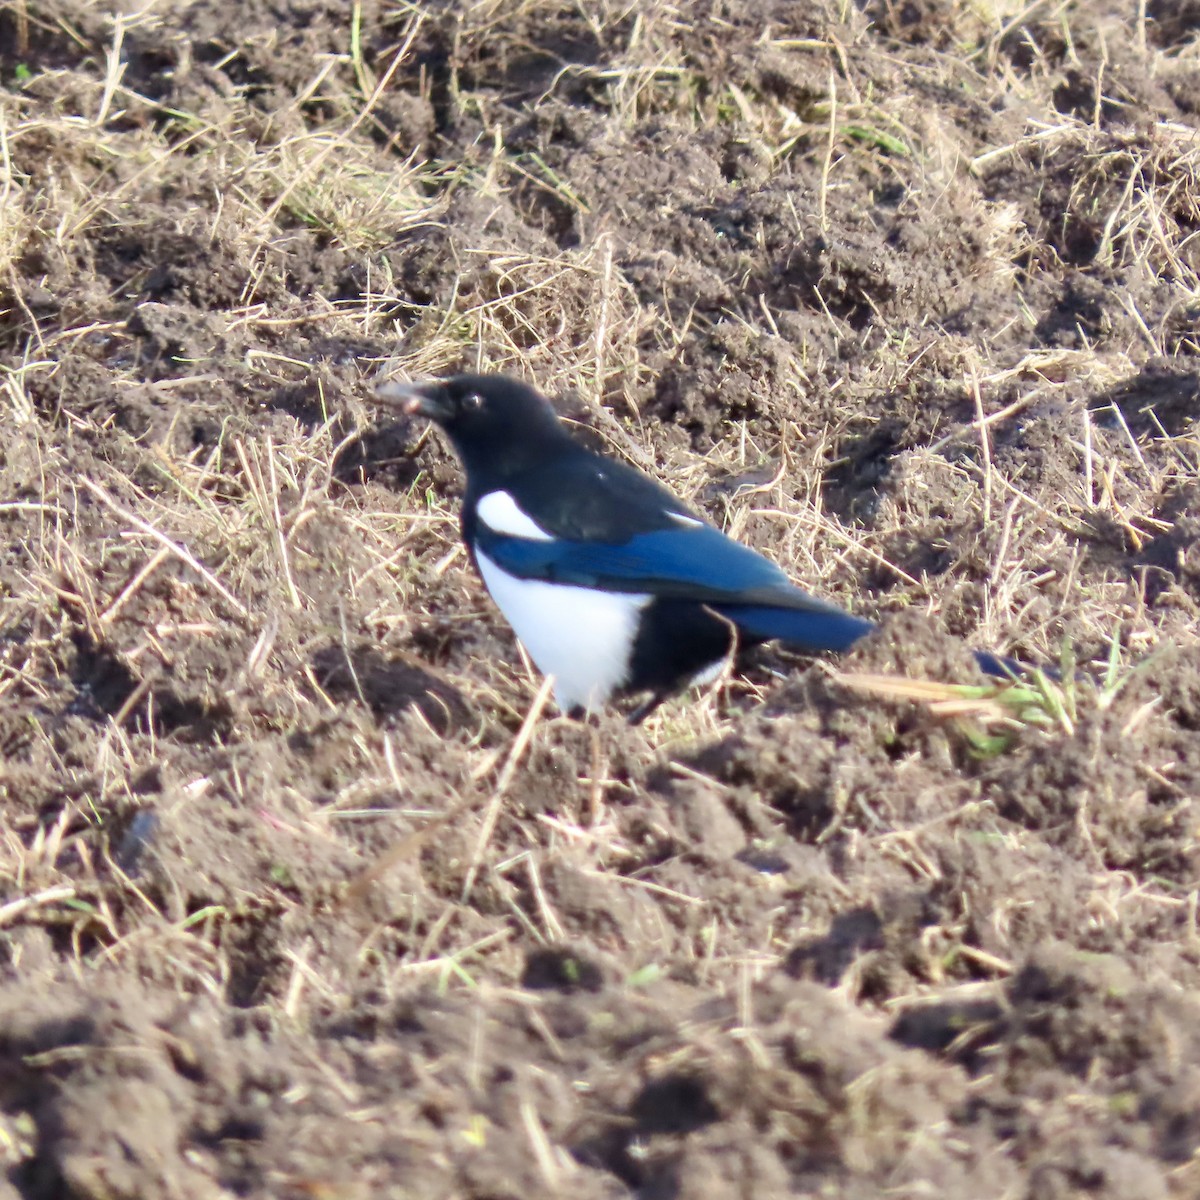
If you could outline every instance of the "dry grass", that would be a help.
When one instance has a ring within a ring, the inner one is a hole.
[[[482,170],[452,169],[375,147],[375,111],[423,29],[417,9],[397,9],[393,53],[368,71],[352,46],[352,89],[343,65],[326,60],[267,123],[235,95],[220,116],[162,109],[125,83],[125,40],[162,30],[167,17],[153,10],[112,22],[100,72],[46,72],[5,102],[0,137],[3,202],[0,253],[28,333],[5,377],[9,420],[35,456],[53,455],[56,433],[27,395],[32,380],[44,386],[74,343],[103,333],[121,338],[121,304],[110,301],[89,323],[53,329],[28,308],[14,272],[33,246],[50,262],[89,261],[105,230],[136,223],[140,196],[192,185],[183,223],[198,238],[227,238],[244,273],[240,307],[226,313],[228,328],[265,343],[283,330],[312,330],[334,339],[400,333],[388,366],[417,377],[460,363],[527,374],[552,391],[577,391],[616,450],[650,466],[658,456],[654,428],[636,420],[648,340],[669,355],[686,335],[666,327],[617,264],[609,235],[551,257],[495,242],[468,245],[448,303],[413,309],[403,327],[391,315],[405,299],[384,249],[415,229],[438,225],[455,190],[502,199],[511,181],[529,176],[498,140]],[[1061,608],[1028,621],[1028,595],[1044,577],[1037,560],[1060,559],[1096,516],[1115,521],[1136,544],[1163,530],[1155,499],[1186,479],[1195,462],[1190,445],[1097,433],[1085,397],[1133,376],[1141,353],[1172,354],[1184,346],[1166,333],[1173,315],[1196,301],[1193,234],[1197,191],[1192,130],[1161,121],[1145,135],[1110,134],[1081,122],[1029,131],[1019,141],[975,154],[976,171],[1029,155],[1043,171],[1068,153],[1080,163],[1064,220],[1092,221],[1099,228],[1098,262],[1153,273],[1172,295],[1157,317],[1128,306],[1146,343],[1123,352],[1034,352],[1015,362],[977,363],[977,421],[908,456],[893,525],[857,531],[823,514],[812,479],[780,472],[772,488],[730,512],[730,532],[752,535],[751,517],[785,528],[776,552],[813,589],[845,595],[846,566],[888,564],[885,546],[906,521],[905,491],[942,487],[950,474],[998,531],[985,585],[978,589],[979,641],[998,644],[1018,634],[1036,652],[1053,657]],[[355,507],[333,489],[335,462],[348,443],[331,397],[322,398],[329,418],[313,431],[286,424],[260,441],[244,429],[224,434],[202,455],[116,437],[122,451],[92,479],[67,480],[43,469],[20,503],[30,505],[29,593],[7,597],[10,624],[65,599],[88,634],[101,634],[166,563],[185,564],[194,578],[196,610],[176,623],[190,638],[235,616],[250,649],[274,641],[262,613],[290,610],[316,630],[330,628],[331,614],[305,585],[294,540],[310,522],[329,519],[362,541],[363,567],[346,578],[346,602],[374,628],[402,631],[422,580],[430,576],[481,603],[452,547],[452,514],[438,502],[395,520]],[[730,81],[723,95],[777,167],[802,145],[822,159],[820,205],[848,159],[872,152],[853,139],[825,140],[834,127],[874,128],[921,152],[927,170],[950,174],[955,161],[937,158],[936,129],[922,133],[864,99],[853,61],[838,58],[833,42],[780,36],[774,49],[836,59],[849,69],[843,97],[827,91],[803,112]],[[592,34],[620,54],[599,73],[622,125],[636,123],[654,103],[647,92],[696,68],[680,9],[661,4],[644,16],[611,4],[590,17]],[[1030,494],[987,462],[988,439],[1002,423],[1060,394],[1079,430],[1080,488],[1049,499]],[[265,297],[298,226],[365,263],[367,287],[355,300],[280,304]],[[1134,646],[1156,642],[1150,619],[1122,583],[1095,581],[1084,601],[1065,592],[1077,640],[1103,643],[1121,626]],[[536,11],[548,24],[573,19],[573,6],[476,4],[463,11],[460,37],[466,46],[492,45]],[[775,454],[774,448],[743,436],[672,464],[679,489],[691,499],[708,477]],[[1008,278],[1031,234],[1006,205],[983,205],[996,279]],[[265,389],[302,379],[307,364],[266,346],[249,350],[250,385]],[[478,661],[480,696],[509,695],[500,711],[522,712],[532,686]],[[14,164],[36,145],[52,145],[65,168],[38,178]],[[112,436],[63,396],[60,419],[85,441]],[[106,591],[96,589],[110,546],[136,552],[130,570]],[[219,368],[157,384],[188,394],[216,382]],[[942,454],[951,439],[983,447],[983,466]],[[714,710],[706,704],[687,717],[692,736],[716,732]],[[869,369],[881,381],[897,372],[896,346],[884,346]],[[587,204],[550,170],[540,183],[577,208]],[[999,38],[1025,10],[984,13]],[[108,513],[79,524],[81,489]],[[929,588],[896,565],[892,576],[919,596]],[[930,173],[919,184],[931,196],[949,182]],[[251,658],[260,676],[272,657],[265,649]],[[312,113],[324,104],[337,114],[314,125]]]
[[[308,364],[272,347],[283,331],[314,331],[333,340],[399,334],[389,366],[414,376],[461,364],[526,373],[552,391],[577,391],[616,450],[650,466],[659,456],[654,427],[636,419],[648,346],[671,355],[686,334],[666,325],[617,263],[610,235],[552,255],[528,253],[503,239],[466,245],[448,304],[410,305],[383,249],[445,219],[446,197],[460,190],[500,201],[527,172],[498,139],[480,170],[437,165],[375,145],[375,112],[423,29],[422,13],[404,6],[395,13],[394,51],[368,71],[352,45],[347,64],[324,60],[268,122],[235,94],[220,116],[163,109],[127,85],[122,52],[127,40],[163,31],[167,16],[154,10],[114,21],[95,72],[48,71],[5,100],[0,136],[0,253],[27,336],[9,347],[7,417],[32,454],[53,457],[57,421],[90,443],[115,436],[64,397],[60,414],[40,412],[27,393],[35,381],[44,393],[65,353],[89,336],[122,337],[126,303],[111,297],[88,322],[55,329],[30,309],[14,271],[33,248],[49,263],[88,262],[112,228],[136,226],[142,197],[186,188],[190,197],[178,220],[195,238],[226,239],[242,272],[241,305],[225,312],[226,326],[250,341],[248,386],[266,390],[303,379]],[[888,562],[884,546],[905,526],[905,493],[954,484],[997,530],[985,584],[976,591],[980,641],[996,644],[1016,636],[1051,657],[1063,608],[1027,618],[1028,596],[1044,577],[1038,560],[1060,559],[1097,516],[1116,522],[1136,545],[1164,530],[1155,499],[1185,480],[1195,461],[1191,444],[1094,429],[1086,397],[1133,376],[1143,354],[1170,355],[1186,346],[1167,332],[1173,316],[1197,301],[1194,249],[1197,191],[1192,130],[1161,121],[1146,134],[1108,133],[1081,122],[1030,131],[1014,143],[977,152],[976,170],[1028,156],[1044,171],[1069,154],[1079,163],[1064,220],[1092,221],[1100,231],[1097,262],[1154,274],[1171,296],[1157,315],[1128,306],[1145,344],[1101,351],[1032,352],[1017,361],[977,362],[977,420],[907,456],[893,524],[855,530],[821,512],[813,478],[781,472],[770,489],[730,511],[730,531],[742,536],[768,520],[787,530],[776,550],[796,576],[818,590],[847,595],[847,568]],[[394,520],[363,510],[333,487],[336,459],[348,443],[335,398],[325,396],[327,420],[314,430],[283,422],[263,439],[232,429],[202,454],[172,450],[170,431],[148,443],[115,435],[120,450],[90,479],[61,479],[52,469],[19,484],[32,532],[27,595],[7,597],[13,621],[70,597],[75,620],[93,635],[112,625],[156,572],[171,562],[189,567],[197,596],[181,626],[201,631],[235,616],[249,648],[270,641],[262,613],[288,609],[321,630],[331,625],[327,605],[306,588],[295,539],[310,522],[333,521],[361,540],[364,566],[346,579],[346,602],[378,628],[403,629],[420,581],[431,576],[482,603],[452,547],[452,514],[438,502]],[[833,59],[849,70],[842,97],[826,90],[803,112],[730,81],[722,95],[777,168],[802,147],[822,160],[820,205],[850,161],[880,149],[830,131],[873,128],[923,152],[919,188],[930,197],[949,184],[953,158],[938,159],[937,130],[921,131],[864,98],[857,64],[827,41],[779,36],[774,49]],[[590,16],[592,36],[620,52],[599,74],[622,125],[642,119],[658,81],[698,70],[680,9],[660,4],[642,16],[614,3]],[[1060,394],[1078,431],[1079,490],[1050,498],[1030,494],[987,461],[988,440],[1003,423]],[[298,227],[364,263],[366,287],[359,297],[335,302],[268,299]],[[1155,629],[1121,582],[1096,580],[1085,599],[1063,592],[1078,641],[1103,643],[1121,625],[1134,646],[1152,647]],[[572,5],[469,5],[461,16],[461,42],[490,49],[535,12],[549,24],[575,19]],[[777,453],[770,443],[737,437],[666,465],[690,499],[710,476]],[[1001,203],[979,207],[991,224],[985,258],[1005,280],[1031,234]],[[903,347],[884,345],[857,384],[862,395],[905,372]],[[529,685],[504,674],[478,685],[510,715],[524,710]],[[220,378],[220,360],[155,386],[194,395]],[[105,590],[96,589],[110,547],[136,552],[129,572]],[[38,177],[15,164],[50,145],[62,166]],[[550,171],[540,182],[576,208],[587,204]],[[983,12],[998,39],[1025,10]],[[982,464],[943,454],[950,440],[983,448]],[[897,565],[892,576],[919,601],[930,588]],[[74,523],[83,495],[98,500],[108,516]],[[714,733],[712,710],[702,706],[694,732]],[[479,661],[473,669],[486,680],[496,668]]]

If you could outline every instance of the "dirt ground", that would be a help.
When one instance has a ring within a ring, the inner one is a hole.
[[[449,2],[6,0],[0,17],[0,1199],[208,1197],[725,1200],[785,1197],[1156,1200],[1200,1195],[1200,5],[964,0],[484,0]],[[654,472],[809,588],[883,623],[839,663],[769,651],[633,729],[615,712],[586,726],[555,716],[457,545],[458,468],[437,435],[375,413],[370,382],[382,368],[416,378],[469,367],[532,379],[596,442]],[[1065,678],[1001,695],[981,686],[969,645],[1067,665]]]

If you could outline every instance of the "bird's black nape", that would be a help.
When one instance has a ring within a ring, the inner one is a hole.
[[[436,422],[446,432],[469,475],[479,483],[486,478],[496,483],[553,453],[575,446],[547,400],[531,387],[507,376],[464,374],[447,379],[414,383],[384,382],[376,386],[376,395],[384,406],[408,415],[421,414]]]

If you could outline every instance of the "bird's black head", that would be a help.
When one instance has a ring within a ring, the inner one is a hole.
[[[497,478],[513,472],[557,444],[574,445],[547,400],[534,389],[514,379],[499,375],[459,375],[446,380],[414,383],[384,382],[375,391],[382,404],[407,414],[421,414],[433,420],[445,430],[469,474]]]

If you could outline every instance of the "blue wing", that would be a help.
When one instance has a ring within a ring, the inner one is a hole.
[[[537,540],[496,533],[481,522],[476,531],[479,549],[507,572],[522,578],[623,592],[647,592],[667,598],[733,602],[738,600],[794,603],[798,595],[817,607],[828,607],[796,589],[779,568],[756,552],[707,525],[657,530],[634,535],[621,543],[564,539]]]
[[[812,596],[793,585],[780,568],[750,548],[731,539],[710,525],[638,533],[622,543],[565,540],[530,540],[497,533],[480,523],[477,527],[478,548],[504,570],[517,577],[615,591],[646,593],[667,599],[688,600],[703,604],[732,622],[744,638],[751,641],[776,640],[807,653],[843,652],[876,627],[874,623]],[[982,671],[1002,680],[1012,679],[1026,669],[1017,661],[985,651],[974,652]]]
[[[505,571],[516,577],[619,592],[648,593],[659,598],[700,602],[729,619],[749,640],[780,640],[805,651],[839,651],[847,648],[875,626],[795,587],[780,568],[756,552],[707,525],[655,530],[636,535],[621,543],[556,539],[548,542],[499,534],[480,523],[477,527],[478,549]]]

